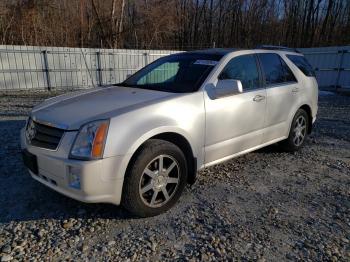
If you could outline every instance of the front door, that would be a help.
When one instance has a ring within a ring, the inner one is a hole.
[[[263,136],[263,131],[265,118],[266,102],[266,90],[262,87],[260,79],[256,56],[253,54],[249,54],[234,57],[230,60],[219,75],[218,79],[232,79],[241,80],[243,87],[243,93],[241,93],[217,99],[212,99],[205,94],[206,120],[205,164],[212,164],[229,158],[238,153],[255,147],[261,144]]]

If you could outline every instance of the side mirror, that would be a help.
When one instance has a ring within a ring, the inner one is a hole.
[[[243,88],[242,84],[240,80],[227,79],[225,80],[218,80],[218,81],[215,87],[213,87],[213,92],[212,92],[214,97],[213,98],[215,99],[240,93],[244,92],[243,91]]]

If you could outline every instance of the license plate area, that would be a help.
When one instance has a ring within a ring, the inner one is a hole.
[[[26,167],[35,174],[37,175],[38,173],[37,157],[33,154],[32,154],[26,150],[24,150],[23,149],[22,154],[23,161]]]

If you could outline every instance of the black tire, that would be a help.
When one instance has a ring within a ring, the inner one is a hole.
[[[287,139],[281,142],[281,145],[284,150],[289,152],[293,152],[299,150],[304,144],[306,137],[308,133],[309,122],[310,120],[308,115],[305,110],[301,109],[298,109],[293,119],[290,130],[289,135]],[[296,139],[296,137],[301,135],[296,130],[297,127],[300,123],[300,119],[304,119],[305,120],[304,124],[306,128],[302,130],[303,134],[303,137],[301,141],[298,140],[300,139]],[[298,143],[296,142],[299,141]]]
[[[133,158],[126,173],[124,181],[122,197],[122,205],[131,213],[139,217],[146,217],[159,215],[172,207],[179,199],[187,183],[187,164],[186,159],[182,151],[175,145],[167,141],[156,139],[149,139],[140,149]],[[167,182],[159,182],[159,176],[165,177],[163,181],[168,181],[171,175],[173,180],[177,180],[176,188],[174,182],[167,184]],[[160,161],[163,163],[165,171],[160,171],[160,167],[156,164],[160,165]],[[142,190],[150,186],[154,187],[142,194]],[[168,188],[166,193],[172,193],[167,196],[168,200],[163,192],[164,188]],[[151,173],[153,178],[148,176],[148,171],[155,166]],[[156,192],[155,200],[152,207],[153,196]],[[171,163],[170,166],[166,167],[166,162]],[[171,170],[168,175],[164,174]],[[147,178],[150,181],[144,182]],[[175,167],[170,168],[171,164]],[[149,203],[149,198],[152,198]],[[154,205],[161,205],[156,207]],[[163,200],[163,204],[160,202]]]

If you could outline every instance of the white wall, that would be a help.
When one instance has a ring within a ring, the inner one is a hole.
[[[335,47],[308,48],[303,48],[297,49],[303,53],[310,63],[316,70],[316,76],[320,87],[333,87],[338,86],[339,88],[350,89],[350,46],[339,46]],[[345,50],[345,52],[341,51]]]
[[[0,90],[27,89],[48,89],[49,85],[51,89],[60,88],[88,88],[93,86],[117,83],[123,81],[127,75],[133,73],[147,64],[165,55],[178,52],[170,50],[148,50],[114,49],[73,48],[55,47],[17,46],[0,46]],[[317,79],[320,87],[333,87],[337,85],[342,88],[350,88],[350,46],[340,46],[338,47],[306,48],[298,49],[304,54],[308,60],[316,70]],[[340,53],[339,50],[347,50],[347,53]]]
[[[140,50],[118,49],[99,49],[77,48],[49,47],[23,46],[0,46],[0,90],[25,89],[48,89],[48,84],[52,89],[57,88],[88,88],[93,86],[117,83],[123,81],[127,75],[133,73],[147,64],[165,55],[178,52],[169,50]]]

